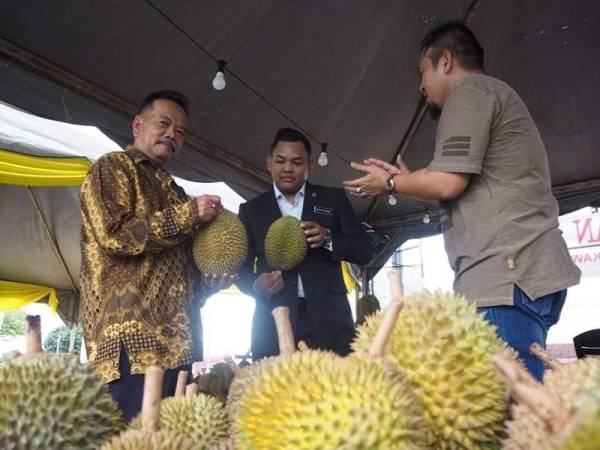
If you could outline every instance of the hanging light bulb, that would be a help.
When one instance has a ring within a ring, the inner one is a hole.
[[[429,224],[430,222],[430,217],[427,211],[426,211],[423,217],[423,223],[425,224]]]
[[[326,143],[322,143],[321,146],[321,152],[318,159],[318,164],[323,167],[328,165],[328,161],[327,148],[328,144]]]
[[[213,80],[212,85],[215,90],[219,91],[223,90],[226,86],[226,81],[224,76],[224,72],[226,63],[226,61],[222,60],[217,61],[218,68],[217,66],[217,71]]]
[[[397,199],[395,195],[393,194],[389,194],[387,198],[387,201],[388,205],[392,206],[396,206],[397,202]]]

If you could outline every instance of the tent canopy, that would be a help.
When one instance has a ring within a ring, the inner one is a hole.
[[[299,126],[309,133],[317,153],[320,141],[330,143],[329,166],[315,169],[312,182],[334,186],[356,175],[346,162],[372,156],[391,161],[400,149],[410,168],[425,167],[432,158],[435,125],[423,111],[416,70],[420,40],[431,27],[446,20],[467,18],[486,51],[486,72],[506,81],[521,94],[539,127],[548,150],[554,189],[563,213],[592,203],[600,198],[600,112],[600,66],[597,62],[600,44],[600,6],[596,0],[581,0],[576,2],[463,0],[386,1],[268,0],[259,2],[138,0],[129,2],[104,2],[101,8],[90,0],[45,2],[10,0],[4,5],[0,23],[0,98],[43,117],[96,126],[122,146],[130,141],[130,122],[136,106],[147,93],[167,87],[183,91],[192,101],[187,147],[175,157],[170,169],[177,175],[196,181],[225,181],[246,199],[254,196],[269,187],[263,163],[274,132],[281,126]],[[392,238],[388,251],[407,238],[440,232],[435,213],[429,225],[422,222],[423,206],[402,198],[396,206],[351,199],[359,214]],[[227,88],[219,93],[210,86],[217,64],[205,53],[227,61]],[[373,263],[376,267],[388,254]]]

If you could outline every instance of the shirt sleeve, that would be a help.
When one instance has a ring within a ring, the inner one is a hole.
[[[113,157],[100,158],[92,168],[82,185],[80,196],[84,220],[88,221],[99,244],[105,252],[115,256],[133,256],[148,252],[157,252],[176,245],[189,237],[199,223],[196,202],[192,200],[178,204],[144,215],[136,215],[134,210],[136,194],[132,171],[124,163]]]
[[[443,106],[437,133],[435,152],[433,160],[429,166],[430,170],[446,172],[481,174],[484,159],[489,143],[489,138],[496,107],[495,96],[477,86],[467,85],[457,87],[450,92]]]

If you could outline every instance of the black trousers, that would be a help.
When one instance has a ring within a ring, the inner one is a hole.
[[[128,423],[140,412],[142,404],[144,378],[144,374],[131,374],[131,367],[127,352],[123,344],[121,344],[119,363],[120,378],[109,383],[108,388],[111,395],[118,405],[123,415],[125,422]],[[188,370],[188,382],[191,378],[191,366],[187,365],[174,369],[167,369],[164,374],[162,394],[163,398],[174,395],[177,383],[178,374],[180,370]]]
[[[296,324],[296,332],[295,341],[297,345],[299,341],[304,341],[308,346],[309,348],[316,349],[320,347],[315,336],[308,312],[305,298],[299,297],[298,300],[298,304]],[[337,345],[327,349],[341,356],[347,356],[351,351],[350,344],[343,344],[341,345]]]

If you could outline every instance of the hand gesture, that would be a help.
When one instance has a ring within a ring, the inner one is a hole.
[[[221,204],[221,199],[219,196],[211,195],[201,195],[195,199],[197,206],[198,212],[198,216],[202,223],[207,223],[213,220],[216,216],[223,208]]]
[[[371,165],[376,166],[382,168],[387,171],[388,175],[405,175],[410,173],[410,171],[404,162],[401,155],[397,155],[395,166],[387,162],[374,158],[369,158],[364,160],[363,163],[366,165]]]
[[[238,276],[237,274],[230,274],[226,273],[221,275],[202,275],[202,284],[211,291],[216,292],[220,290],[225,289],[229,287],[237,280]]]
[[[276,294],[282,290],[284,286],[283,278],[281,271],[272,271],[274,272],[260,274],[254,282],[254,289],[259,293],[267,296]]]
[[[302,221],[301,225],[307,238],[307,242],[311,248],[317,248],[321,247],[324,241],[325,237],[326,229],[316,222],[310,221]]]
[[[386,182],[390,175],[386,169],[377,164],[360,164],[352,162],[351,167],[365,174],[363,177],[348,181],[344,181],[343,185],[350,194],[359,196],[362,198],[367,198],[377,196],[383,194],[387,191],[385,186]],[[395,167],[381,161],[381,163],[386,164],[390,169]]]

